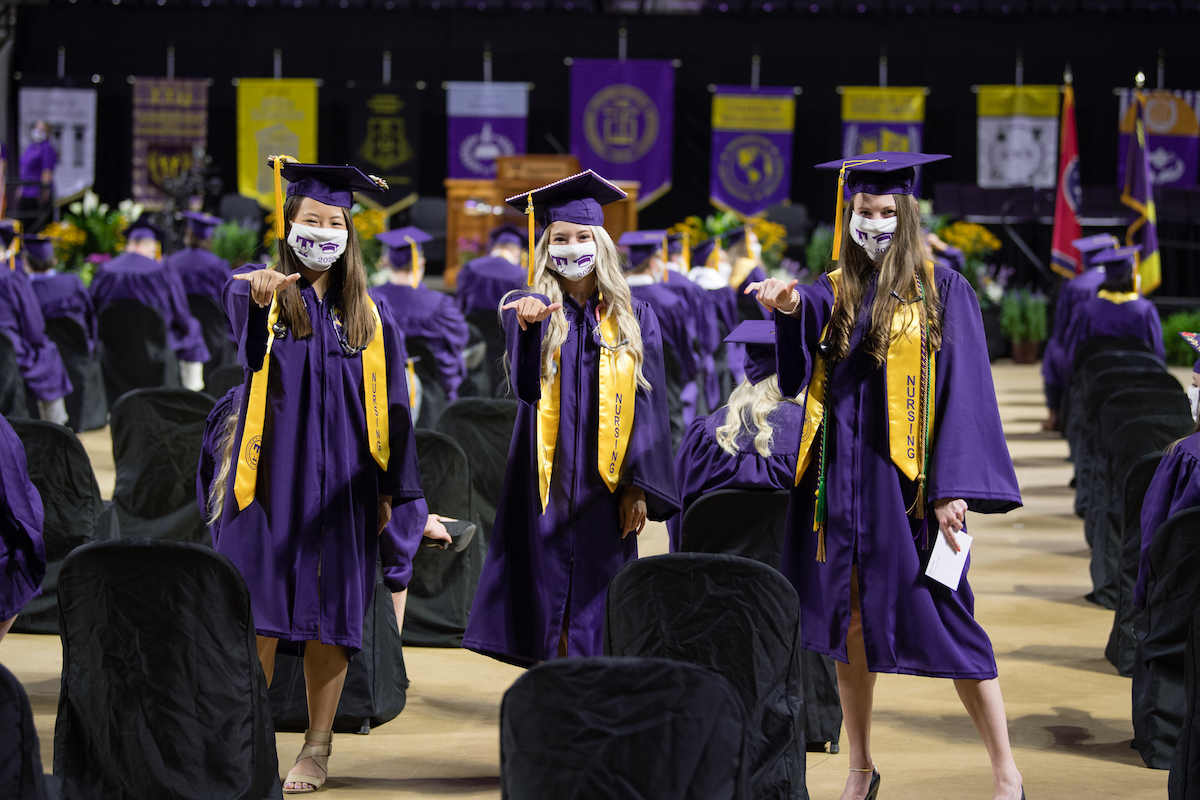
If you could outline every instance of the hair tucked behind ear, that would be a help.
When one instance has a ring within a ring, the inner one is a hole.
[[[799,405],[795,398],[784,398],[779,388],[777,376],[773,375],[760,381],[756,384],[744,379],[730,395],[723,424],[715,430],[717,444],[730,455],[737,455],[740,451],[737,445],[744,435],[754,434],[754,449],[763,457],[770,457],[774,430],[769,418],[781,403],[788,402]]]
[[[906,301],[904,308],[907,315],[920,313],[915,277],[920,275],[925,295],[924,312],[928,320],[930,343],[935,351],[941,347],[941,305],[925,243],[916,199],[908,195],[895,195],[897,226],[890,245],[878,267],[870,259],[863,248],[854,242],[850,228],[851,214],[845,214],[838,265],[841,269],[838,291],[829,325],[829,336],[835,357],[840,361],[848,356],[850,338],[855,328],[864,297],[878,273],[877,287],[871,307],[869,325],[862,342],[863,349],[877,366],[884,366],[892,334],[893,320],[899,303],[898,296]]]

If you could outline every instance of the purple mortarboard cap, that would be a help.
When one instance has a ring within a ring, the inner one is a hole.
[[[165,237],[164,231],[156,224],[151,221],[149,217],[143,215],[129,226],[125,233],[126,239],[131,242],[139,239],[152,238],[156,241],[162,242]]]
[[[1200,353],[1200,333],[1183,331],[1179,332],[1179,336],[1185,340],[1193,349]],[[1193,373],[1200,373],[1200,358],[1194,364]]]
[[[521,212],[525,213],[531,194],[536,222],[547,229],[552,222],[561,221],[582,225],[602,226],[604,222],[603,206],[627,197],[626,193],[591,170],[580,173],[534,190],[507,198],[506,203]]]
[[[744,225],[728,231],[723,235],[726,241],[726,245],[730,247],[746,238],[747,234],[750,229],[749,226]]]
[[[9,248],[18,235],[14,227],[9,224],[0,224],[0,243],[2,243],[5,249]]]
[[[1142,244],[1110,248],[1096,253],[1092,258],[1090,263],[1105,266],[1106,276],[1110,278],[1119,278],[1134,268],[1136,254],[1142,250]]]
[[[434,237],[420,229],[412,226],[408,226],[376,235],[376,239],[389,248],[388,253],[389,260],[394,269],[407,268],[413,259],[413,245],[419,250],[422,244],[433,240]]]
[[[188,227],[191,231],[193,235],[199,239],[204,240],[211,237],[214,229],[224,221],[218,217],[200,212],[186,211],[181,214],[187,222]]]
[[[816,165],[817,170],[840,170],[846,167],[845,186],[850,195],[861,192],[876,195],[915,194],[916,175],[915,168],[933,162],[949,159],[950,155],[881,151],[831,161]]]
[[[488,237],[488,250],[498,246],[511,244],[526,247],[528,243],[528,232],[523,228],[510,223],[505,223],[489,231]]]
[[[683,233],[673,233],[668,235],[668,255],[673,255],[682,254],[683,250]]]
[[[1118,239],[1111,234],[1098,234],[1072,241],[1072,245],[1079,251],[1082,257],[1084,267],[1094,267],[1094,256],[1105,250],[1118,247],[1120,243]]]
[[[777,373],[775,325],[771,320],[747,320],[738,325],[723,341],[730,343],[741,343],[746,345],[745,370],[746,377],[753,385]]]
[[[691,250],[691,254],[692,266],[707,266],[708,259],[713,254],[718,243],[717,237],[712,237],[696,244]]]
[[[297,196],[308,197],[324,204],[348,209],[353,206],[353,192],[381,193],[386,189],[386,183],[364,173],[353,165],[326,165],[285,162],[281,169],[281,177],[289,182],[286,193],[287,197]]]
[[[54,254],[53,245],[54,239],[38,235],[21,235],[22,245],[24,250],[30,258],[40,261],[47,261],[53,258]]]
[[[627,248],[630,269],[635,269],[643,265],[658,251],[662,249],[663,241],[666,236],[666,230],[646,230],[642,231],[628,231],[620,237],[618,244],[623,247]]]

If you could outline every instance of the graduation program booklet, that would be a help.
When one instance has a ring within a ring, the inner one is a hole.
[[[961,550],[955,553],[944,535],[940,530],[925,572],[926,576],[933,579],[957,592],[973,538],[963,530],[955,534]]]

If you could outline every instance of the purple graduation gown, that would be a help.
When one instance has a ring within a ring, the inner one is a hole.
[[[582,309],[568,295],[562,305],[571,328],[562,347],[558,380],[562,381],[559,430],[547,509],[542,513],[535,464],[537,402],[541,394],[539,375],[543,327],[540,322],[521,332],[514,311],[503,312],[514,389],[520,403],[496,520],[462,646],[522,666],[556,658],[565,615],[569,608],[568,653],[573,656],[601,655],[606,587],[618,568],[637,557],[636,535],[621,538],[618,519],[622,487],[611,493],[598,472],[598,328],[595,318],[595,296]],[[659,327],[653,309],[636,299],[631,302],[642,333],[644,352],[643,372],[654,391],[637,390],[633,429],[621,476],[621,485],[633,484],[645,491],[649,520],[665,520],[678,511],[678,497],[671,459],[670,429],[665,392],[658,390],[665,382]]]
[[[907,516],[917,485],[905,479],[890,458],[885,369],[877,368],[860,347],[874,293],[873,286],[864,301],[848,358],[832,368],[826,398],[833,414],[829,433],[827,563],[816,562],[817,536],[813,529],[817,467],[815,458],[791,498],[782,570],[796,588],[801,601],[803,647],[847,663],[846,641],[850,615],[850,577],[857,562],[866,656],[870,671],[969,679],[990,679],[998,675],[990,641],[973,616],[973,597],[965,571],[957,592],[923,576],[938,530],[931,508],[928,514],[928,550],[923,550],[922,522]],[[942,348],[937,355],[934,428],[931,443],[929,502],[945,498],[963,498],[973,512],[1003,513],[1022,504],[1000,421],[976,295],[964,276],[935,267],[935,279],[943,306]],[[802,301],[795,317],[776,312],[777,363],[781,392],[792,397],[810,380],[814,351],[832,311],[833,293],[826,274],[811,286],[798,287]]]
[[[693,344],[695,336],[693,323],[689,316],[689,309],[686,302],[662,283],[654,283],[646,285],[630,285],[631,295],[651,307],[659,324],[662,341],[673,349],[679,362],[681,387],[694,380],[699,366]]]
[[[73,388],[57,347],[45,334],[45,322],[36,296],[26,276],[0,266],[0,330],[12,340],[18,368],[27,387],[39,401],[48,402],[64,397],[72,392]]]
[[[797,456],[804,415],[802,407],[786,400],[778,405],[769,417],[773,430],[770,457],[762,457],[754,447],[753,436],[745,433],[737,443],[738,455],[729,455],[717,442],[715,430],[725,424],[728,407],[723,407],[706,417],[697,419],[688,427],[675,461],[675,472],[682,503],[681,513],[667,521],[671,552],[678,552],[681,546],[683,517],[690,505],[704,494],[722,489],[769,490],[789,490],[793,488]]]
[[[1200,505],[1200,432],[1185,438],[1164,455],[1147,490],[1143,501],[1141,517],[1141,544],[1139,564],[1133,599],[1134,605],[1143,609],[1146,599],[1146,586],[1151,545],[1155,532],[1168,518],[1177,513]]]
[[[98,336],[96,315],[92,300],[79,276],[73,273],[51,270],[41,273],[33,273],[29,275],[29,281],[45,319],[68,317],[78,322],[87,333],[93,347]]]
[[[95,308],[100,312],[107,304],[120,300],[132,300],[157,310],[163,317],[167,331],[168,343],[180,360],[203,363],[210,359],[200,324],[190,313],[183,285],[175,274],[159,262],[136,253],[128,252],[116,257],[98,267],[90,289]]]
[[[1071,279],[1064,280],[1060,287],[1056,303],[1054,325],[1043,354],[1042,372],[1048,407],[1058,411],[1065,383],[1059,383],[1064,377],[1068,382],[1073,368],[1073,363],[1063,364],[1063,343],[1076,310],[1083,304],[1094,297],[1106,278],[1104,268],[1091,268]]]
[[[214,549],[230,558],[246,578],[258,634],[292,642],[313,640],[346,646],[353,653],[361,648],[362,624],[374,592],[379,548],[378,495],[391,495],[394,508],[422,496],[408,401],[407,379],[400,342],[384,303],[380,303],[386,360],[391,452],[386,473],[374,461],[368,448],[361,355],[346,353],[334,317],[335,298],[328,293],[321,301],[303,278],[299,283],[313,326],[313,336],[299,341],[289,333],[272,344],[266,414],[261,444],[256,497],[242,512],[234,495],[236,467],[230,469],[223,512],[214,531]],[[247,281],[230,280],[225,291],[225,308],[238,335],[239,359],[247,373],[235,400],[240,415],[233,452],[240,452],[252,370],[262,366],[266,341],[268,310],[250,301]]]
[[[420,339],[430,350],[435,360],[439,382],[451,402],[458,398],[457,391],[467,373],[463,352],[469,340],[469,331],[464,317],[451,296],[430,289],[423,284],[416,287],[389,283],[371,289],[371,295],[378,302],[381,298],[386,300],[393,319],[408,339]]]
[[[29,601],[41,594],[41,585],[46,569],[46,556],[43,539],[44,508],[39,493],[29,480],[24,446],[9,423],[0,416],[0,499],[4,508],[0,520],[0,622],[18,614]]]
[[[53,171],[58,163],[58,154],[48,139],[38,143],[32,143],[20,157],[19,166],[19,176],[21,181],[30,183],[22,187],[19,195],[23,198],[38,198],[41,190],[40,184],[42,173],[47,170]]]
[[[164,266],[177,277],[184,289],[186,295],[200,295],[208,297],[220,306],[223,302],[224,287],[231,274],[231,267],[228,261],[202,248],[184,248],[164,258]]]
[[[1099,336],[1132,337],[1146,342],[1159,357],[1165,357],[1161,323],[1158,313],[1151,301],[1141,298],[1118,304],[1097,296],[1087,300],[1077,307],[1072,316],[1069,327],[1061,341],[1061,349],[1055,372],[1055,383],[1059,386],[1066,386],[1070,379],[1076,348],[1089,338]]]
[[[526,270],[499,256],[485,256],[468,262],[459,271],[456,280],[456,297],[458,306],[464,315],[496,314],[502,299],[508,292],[526,287]]]

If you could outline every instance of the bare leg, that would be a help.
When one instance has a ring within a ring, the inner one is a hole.
[[[399,632],[402,636],[407,597],[407,589],[397,592],[393,592],[392,595],[393,604]]]
[[[331,731],[348,669],[348,655],[345,646],[325,644],[317,641],[310,641],[305,643],[304,668],[309,715],[309,731]],[[315,764],[305,762],[311,759],[299,762],[305,766],[306,774],[318,776],[322,773]],[[310,784],[300,782],[294,783],[285,783],[284,788],[304,788]],[[322,742],[306,740],[305,745],[318,745]]]
[[[17,615],[16,615],[4,621],[0,622],[0,640],[2,640],[14,623]]]
[[[990,758],[993,774],[994,800],[1020,800],[1022,779],[1017,769],[1011,750],[1003,701],[998,679],[984,680],[955,680],[954,684],[961,700],[982,738]]]
[[[272,683],[278,639],[258,635],[256,638],[257,652],[266,680],[268,689]]]
[[[847,653],[849,664],[835,663],[847,738],[850,769],[865,769],[873,765],[870,744],[871,717],[876,674],[869,672],[865,653],[859,599],[857,568],[855,564],[851,577],[851,616],[847,638]],[[868,772],[851,772],[840,800],[862,800],[868,791],[872,775]]]

